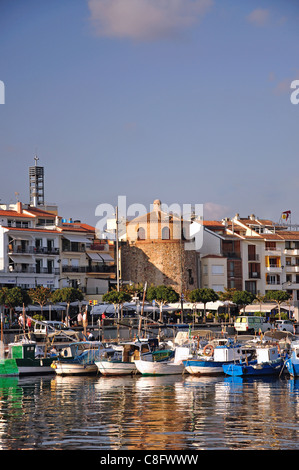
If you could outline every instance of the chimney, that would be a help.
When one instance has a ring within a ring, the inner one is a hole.
[[[22,214],[23,212],[22,206],[22,202],[20,202],[18,201],[16,205],[16,209],[19,214]]]

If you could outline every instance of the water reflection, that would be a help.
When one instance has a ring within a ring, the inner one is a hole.
[[[282,379],[252,379],[217,377],[197,377],[185,375],[183,376],[145,377],[138,376],[132,377],[63,377],[53,376],[32,378],[0,378],[0,449],[117,449],[171,450],[224,449],[296,449],[298,442],[299,380]]]

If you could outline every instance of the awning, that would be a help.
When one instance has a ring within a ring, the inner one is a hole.
[[[33,257],[29,255],[20,255],[14,256],[10,255],[9,257],[13,260],[14,263],[19,264],[35,264],[35,261]]]
[[[92,261],[97,262],[102,262],[102,261],[101,257],[100,259],[97,253],[87,253],[87,254]]]
[[[19,240],[17,241],[24,240],[31,240],[33,239],[33,235],[27,234],[16,234],[9,232],[8,235],[14,240]]]
[[[104,262],[113,262],[114,260],[109,254],[105,253],[87,253],[87,254],[92,261],[95,262],[103,263]]]
[[[84,243],[92,243],[92,240],[85,237],[82,237],[74,235],[67,235],[63,234],[63,237],[71,242]]]
[[[105,262],[113,262],[114,260],[109,254],[105,253],[98,253],[98,256]]]

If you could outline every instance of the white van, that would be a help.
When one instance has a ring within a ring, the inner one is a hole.
[[[47,336],[51,337],[55,336],[55,339],[63,340],[67,340],[67,336],[76,338],[77,333],[73,330],[69,329],[63,322],[57,321],[45,321],[41,323],[35,323],[34,328],[34,334],[37,339],[43,339]]]
[[[288,331],[292,333],[294,333],[294,323],[290,320],[276,320],[275,323],[274,327],[281,331]]]
[[[264,318],[263,317],[251,316],[239,316],[234,323],[234,327],[237,332],[244,333],[252,334],[257,333],[260,331],[264,333],[264,332],[272,329],[271,324],[266,322]]]

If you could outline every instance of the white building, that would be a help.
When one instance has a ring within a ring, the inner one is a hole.
[[[57,217],[55,214],[31,207],[23,208],[22,203],[18,202],[14,209],[6,210],[0,210],[0,286],[18,286],[24,288],[33,288],[40,285],[53,289],[58,287],[58,281],[60,273],[59,261],[60,249],[60,233],[57,228]]]
[[[9,207],[0,206],[0,287],[5,286],[9,287],[16,286],[26,289],[34,288],[41,285],[52,290],[63,287],[79,287],[86,296],[86,300],[101,300],[101,296],[110,289],[110,282],[115,280],[114,243],[108,240],[95,240],[95,228],[80,222],[63,223],[61,217],[57,217],[57,211],[51,212],[19,202]]]

